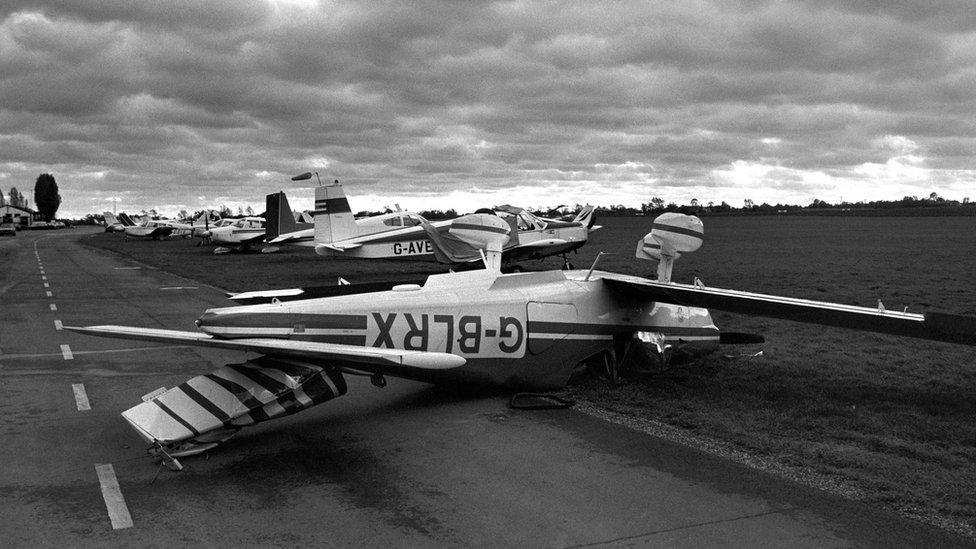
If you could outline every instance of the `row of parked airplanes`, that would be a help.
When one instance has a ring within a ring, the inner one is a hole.
[[[596,366],[612,377],[623,366],[663,368],[676,356],[697,357],[715,350],[721,344],[757,340],[717,328],[708,309],[748,314],[976,346],[976,318],[935,312],[914,313],[840,304],[707,287],[701,283],[681,284],[670,281],[674,260],[701,247],[705,233],[699,217],[667,212],[654,219],[649,233],[637,243],[636,257],[658,262],[656,280],[596,269],[600,254],[589,268],[502,273],[504,256],[535,255],[539,249],[564,250],[581,245],[592,226],[591,211],[569,221],[538,218],[516,209],[471,214],[437,225],[407,212],[356,221],[339,184],[317,187],[313,226],[277,235],[270,242],[306,242],[320,253],[377,257],[384,248],[429,239],[431,250],[407,250],[407,255],[443,254],[447,260],[465,258],[474,250],[485,268],[431,275],[419,284],[368,284],[325,287],[314,295],[300,289],[259,291],[231,296],[237,305],[208,309],[196,320],[197,332],[110,325],[65,328],[97,336],[237,350],[260,355],[241,363],[226,365],[169,389],[161,388],[144,396],[142,402],[121,415],[149,445],[148,451],[176,469],[182,468],[176,458],[207,451],[247,426],[297,412],[347,393],[346,376],[366,375],[380,388],[389,376],[457,386],[501,387],[519,390],[561,389],[582,365]],[[282,197],[267,214],[291,219],[287,203]]]
[[[312,247],[318,255],[373,259],[392,259],[434,261],[452,265],[476,262],[482,258],[481,250],[450,233],[453,220],[429,221],[417,213],[401,211],[359,218],[354,217],[342,186],[337,180],[329,185],[321,185],[315,188],[315,210],[295,216],[283,191],[267,195],[265,215],[221,219],[214,211],[204,211],[195,220],[183,222],[145,218],[138,222],[126,214],[104,213],[107,231],[123,232],[127,237],[160,239],[172,236],[198,237],[215,244],[217,253],[233,250],[246,251],[261,245],[264,252],[277,251],[280,246]],[[540,217],[522,208],[507,205],[478,211],[496,216],[509,226],[510,236],[503,246],[502,261],[516,265],[521,261],[559,255],[564,259],[564,268],[573,268],[566,255],[586,244],[590,232],[600,228],[595,222],[593,206],[586,206],[577,214],[558,219]],[[298,180],[310,178],[309,173],[292,178]]]

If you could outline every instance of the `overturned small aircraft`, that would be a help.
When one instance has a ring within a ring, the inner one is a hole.
[[[699,249],[704,231],[699,218],[680,214],[661,214],[637,247],[637,257],[659,261],[657,280],[599,271],[596,263],[589,269],[501,274],[501,252],[510,230],[509,224],[493,215],[475,214],[456,219],[450,229],[451,236],[483,250],[486,269],[433,275],[423,284],[407,284],[368,294],[350,294],[347,286],[336,296],[209,309],[196,322],[199,332],[116,326],[65,327],[92,335],[250,351],[263,356],[238,364],[229,364],[168,390],[159,389],[121,415],[150,446],[150,453],[178,466],[175,458],[207,451],[248,425],[297,412],[347,393],[346,375],[369,375],[376,386],[383,387],[388,376],[445,384],[501,386],[516,389],[550,389],[563,387],[580,364],[599,363],[611,374],[626,361],[638,360],[664,367],[675,353],[694,356],[714,351],[724,339],[708,308],[976,346],[976,318],[936,313],[917,314],[781,297],[670,282],[673,261],[683,254]]]

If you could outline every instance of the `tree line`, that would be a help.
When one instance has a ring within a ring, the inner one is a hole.
[[[638,207],[619,205],[596,207],[595,214],[601,216],[630,216],[655,215],[666,212],[675,212],[698,215],[771,214],[860,211],[871,210],[895,210],[933,208],[961,208],[972,209],[969,197],[958,200],[945,199],[932,191],[927,197],[906,196],[899,200],[887,200],[851,202],[843,201],[833,204],[818,198],[813,199],[808,205],[755,203],[752,199],[744,199],[742,207],[735,207],[724,201],[717,204],[711,201],[704,204],[693,198],[689,204],[679,205],[673,202],[666,203],[663,199],[656,197]],[[581,208],[581,204],[576,204],[576,210]]]

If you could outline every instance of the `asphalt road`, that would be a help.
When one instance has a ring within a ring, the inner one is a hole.
[[[352,377],[347,395],[304,412],[247,429],[205,456],[183,459],[184,472],[161,469],[118,414],[158,386],[170,387],[227,362],[242,362],[243,354],[94,338],[59,330],[60,325],[120,324],[190,330],[204,308],[228,304],[217,289],[82,247],[77,241],[93,229],[80,229],[26,233],[0,240],[0,468],[0,538],[4,547],[83,546],[268,546],[711,547],[967,546],[969,542],[931,527],[808,488],[571,410],[525,411],[509,410],[507,395],[458,395],[429,385],[392,379],[384,390]]]

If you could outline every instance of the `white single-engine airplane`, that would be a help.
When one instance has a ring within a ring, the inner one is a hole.
[[[159,240],[168,236],[174,232],[175,228],[166,222],[147,218],[143,223],[136,225],[128,225],[124,227],[124,233],[126,237],[141,238],[150,238],[154,240]]]
[[[355,218],[341,184],[336,180],[332,185],[319,185],[315,190],[314,228],[282,233],[268,242],[273,245],[287,244],[314,247],[317,254],[328,257],[346,257],[372,259],[392,259],[437,262],[454,265],[479,261],[481,256],[479,249],[450,235],[451,220],[429,222],[417,213],[401,211],[365,218]],[[594,207],[588,205],[571,221],[540,218],[523,209],[511,206],[502,206],[491,212],[509,223],[510,236],[503,246],[503,261],[509,263],[558,255],[564,257],[564,267],[571,268],[565,254],[584,246],[590,231],[598,229],[594,225]],[[309,179],[313,174],[307,173],[291,178],[295,180]]]
[[[697,250],[704,232],[698,217],[665,213],[654,221],[651,232],[638,243],[637,257],[659,260],[657,280],[594,270],[598,261],[588,270],[500,273],[501,251],[511,227],[494,215],[476,214],[454,220],[450,235],[485,250],[486,269],[431,275],[423,285],[407,284],[382,292],[209,309],[196,322],[199,332],[116,326],[70,327],[73,331],[102,336],[249,351],[263,355],[247,362],[227,365],[168,390],[161,389],[143,397],[144,401],[121,415],[165,462],[179,469],[174,458],[206,451],[247,425],[290,414],[347,393],[345,375],[370,375],[375,386],[385,386],[385,375],[442,384],[498,386],[523,389],[562,388],[579,365],[596,362],[612,373],[624,362],[645,361],[663,368],[674,353],[695,356],[715,350],[723,336],[704,307],[976,346],[976,318],[934,313],[916,314],[719,289],[670,282],[672,263],[680,254]]]
[[[209,238],[210,242],[218,246],[214,253],[235,249],[247,252],[251,246],[261,243],[265,240],[265,220],[261,217],[250,216],[234,220],[228,220],[229,224],[216,226],[200,234],[205,239]]]

